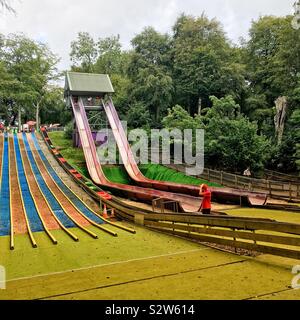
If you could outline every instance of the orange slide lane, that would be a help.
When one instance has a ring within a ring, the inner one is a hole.
[[[59,188],[57,187],[52,178],[47,171],[43,165],[42,161],[40,158],[32,140],[33,139],[28,139],[29,144],[33,155],[39,170],[41,173],[50,190],[57,199],[72,218],[79,224],[85,227],[91,225],[82,215],[78,213],[77,209],[74,206]]]
[[[33,197],[36,203],[38,209],[44,221],[46,226],[49,230],[53,230],[60,229],[59,225],[53,216],[53,215],[46,202],[40,190],[34,177],[34,173],[32,172],[23,141],[22,139],[19,139],[19,143],[21,155],[23,160],[24,169],[26,174],[28,183],[30,187],[32,194]]]
[[[9,150],[10,172],[10,193],[12,198],[11,205],[11,213],[13,225],[13,230],[14,234],[26,234],[28,231],[24,210],[20,190],[17,172],[14,144],[13,137],[9,135]]]

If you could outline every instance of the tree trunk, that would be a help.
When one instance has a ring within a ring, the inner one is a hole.
[[[202,100],[200,97],[198,100],[198,115],[200,116],[201,115],[202,107]]]
[[[37,103],[36,108],[36,129],[38,132],[40,124],[39,122],[39,119],[40,107],[39,103]]]
[[[287,115],[287,109],[288,105],[287,103],[287,99],[285,96],[281,96],[283,97],[279,97],[275,102],[276,108],[276,115],[274,119],[275,125],[275,131],[278,141],[278,145],[280,145],[282,141],[284,131],[286,115]]]
[[[156,119],[155,118],[156,122],[158,122],[160,117],[160,107],[161,106],[157,105],[156,110],[156,117],[155,115]]]
[[[18,130],[20,133],[22,129],[21,122],[21,106],[18,106]]]

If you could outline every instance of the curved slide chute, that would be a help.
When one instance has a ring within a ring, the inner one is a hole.
[[[130,177],[139,185],[144,187],[167,191],[198,196],[200,187],[163,181],[152,180],[145,177],[140,171],[136,162],[120,120],[111,98],[106,102],[102,101],[104,109],[111,127],[115,139],[125,168]],[[265,205],[267,198],[266,194],[260,193],[254,193],[228,188],[221,188],[211,187],[213,198],[219,201],[228,201],[238,203],[242,202],[251,205]]]
[[[102,170],[100,161],[96,151],[96,148],[88,122],[84,106],[80,97],[77,103],[71,96],[71,102],[75,119],[81,142],[89,173],[92,179],[96,184],[123,191],[140,200],[146,201],[150,201],[154,199],[161,198],[170,201],[178,201],[181,212],[196,212],[199,210],[200,202],[200,198],[183,194],[174,193],[146,188],[110,182],[106,177]]]

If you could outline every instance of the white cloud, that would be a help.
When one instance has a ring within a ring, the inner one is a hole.
[[[152,26],[161,32],[169,32],[178,15],[183,12],[197,16],[204,12],[211,18],[215,17],[221,21],[229,38],[236,42],[241,36],[246,37],[252,20],[266,14],[283,15],[292,13],[294,0],[254,0],[250,1],[232,0],[151,0],[145,1],[137,0],[38,0],[13,0],[17,12],[17,16],[5,12],[0,18],[0,33],[22,32],[39,41],[47,42],[53,51],[62,57],[61,68],[69,68],[69,62],[70,43],[76,36],[79,31],[86,31],[96,38],[119,34],[124,47],[129,48],[130,40],[146,26]]]

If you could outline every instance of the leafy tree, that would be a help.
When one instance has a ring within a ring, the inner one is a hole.
[[[0,57],[2,61],[1,71],[4,75],[0,80],[0,85],[1,91],[0,96],[3,104],[6,105],[8,112],[7,117],[10,122],[14,123],[18,115],[18,123],[20,128],[21,122],[21,113],[23,112],[26,121],[31,117],[35,117],[39,120],[39,112],[43,105],[43,101],[47,96],[50,91],[49,86],[50,82],[57,79],[58,75],[56,69],[56,65],[58,61],[57,57],[51,52],[47,46],[37,43],[21,34],[13,34],[4,39],[0,48]]]
[[[231,47],[219,22],[214,19],[210,20],[204,14],[200,17],[196,18],[182,14],[176,22],[173,28],[174,37],[173,40],[173,76],[176,93],[176,102],[186,107],[190,114],[195,114],[198,110],[199,98],[206,107],[210,105],[209,95],[214,95],[221,98],[225,94],[233,94],[237,99],[241,97],[245,84],[243,75],[244,71],[243,65],[239,63],[238,56],[238,50]]]
[[[11,12],[15,13],[15,11],[13,7],[11,5],[9,1],[5,0],[0,0],[0,8],[5,9]]]
[[[98,52],[99,56],[95,65],[95,70],[97,73],[114,74],[122,74],[122,54],[120,40],[120,36],[118,35],[116,36],[108,37],[103,39],[99,39],[98,44]]]
[[[152,28],[146,28],[143,32],[135,37],[132,41],[133,48],[134,48],[128,68],[128,73],[132,82],[131,93],[131,100],[141,102],[148,108],[153,120],[159,123],[161,119],[161,113],[166,111],[172,100],[173,86],[173,81],[166,65],[169,58],[170,40],[167,35],[163,35],[157,32]]]
[[[215,97],[211,97],[212,107],[203,118],[205,125],[205,154],[207,162],[218,168],[237,172],[241,172],[247,167],[251,167],[254,172],[262,168],[266,160],[266,155],[265,151],[268,146],[268,142],[266,138],[257,134],[258,129],[256,123],[252,123],[246,118],[240,114],[240,106],[236,104],[234,100],[230,95],[226,97],[219,99]]]
[[[165,128],[170,129],[168,130],[178,129],[182,131],[186,129],[194,129],[202,127],[198,121],[196,119],[189,115],[189,114],[184,108],[179,105],[175,105],[172,109],[168,109],[168,115],[164,118],[162,122]]]
[[[110,76],[115,92],[113,96],[113,99],[118,111],[120,118],[126,120],[126,115],[128,111],[128,108],[130,108],[129,103],[129,96],[128,92],[131,85],[131,82],[129,78],[125,76],[123,76],[119,74],[113,74]]]
[[[136,103],[132,105],[131,105],[128,111],[127,116],[128,126],[130,129],[134,129],[139,128],[149,129],[149,124],[151,120],[151,117],[149,112],[145,106],[141,103]]]
[[[98,55],[96,43],[89,33],[85,32],[79,32],[76,40],[71,43],[71,51],[70,56],[73,63],[73,70],[76,71],[89,72],[93,72],[94,68],[94,64]]]
[[[300,124],[300,108],[298,107],[293,113],[289,120],[288,119],[287,126],[288,130],[286,130],[283,140],[279,147],[275,151],[274,149],[274,154],[272,162],[270,164],[273,169],[278,170],[285,172],[293,172],[300,171]]]
[[[254,100],[251,94],[247,102],[247,107],[249,115],[251,119],[257,119],[257,115],[263,115],[270,126],[273,126],[272,119],[274,115],[272,109],[274,105],[274,101],[280,96],[291,96],[299,81],[300,63],[300,33],[292,28],[291,24],[292,16],[282,17],[264,16],[252,24],[250,31],[250,39],[246,46],[245,57],[246,61],[248,78],[252,92],[258,99]],[[264,124],[260,121],[262,126]],[[271,130],[269,129],[267,135]],[[291,115],[292,109],[289,114]]]

